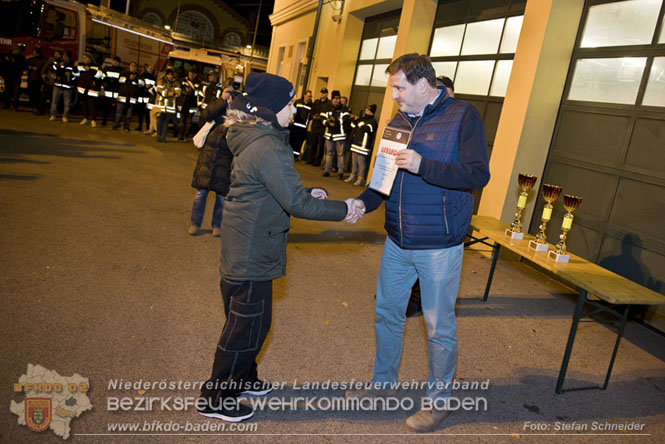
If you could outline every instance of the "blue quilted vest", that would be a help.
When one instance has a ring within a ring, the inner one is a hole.
[[[385,202],[386,213],[385,228],[391,239],[403,249],[438,249],[456,246],[464,241],[472,216],[474,204],[474,196],[471,190],[448,189],[429,184],[416,174],[400,169],[389,197]],[[471,105],[441,95],[433,105],[428,105],[421,118],[410,119],[400,111],[392,120],[388,126],[413,131],[409,147],[426,158],[447,162],[459,162],[458,151],[460,128],[463,116]]]

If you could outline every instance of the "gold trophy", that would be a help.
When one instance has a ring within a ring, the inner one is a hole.
[[[548,258],[556,261],[557,262],[562,262],[567,263],[570,257],[567,253],[567,248],[565,243],[567,235],[571,228],[573,220],[572,212],[578,208],[581,203],[582,199],[581,197],[564,194],[564,207],[568,212],[564,215],[562,225],[562,233],[560,236],[560,240],[556,245],[556,249],[549,251]]]
[[[522,190],[519,196],[517,207],[517,211],[515,214],[515,219],[510,229],[506,229],[505,235],[518,240],[523,239],[524,233],[521,232],[522,226],[521,219],[523,210],[526,206],[528,192],[535,184],[537,180],[536,176],[519,173],[518,178],[518,183]]]
[[[540,230],[536,236],[536,240],[531,240],[529,243],[529,248],[537,251],[538,252],[546,252],[549,248],[546,242],[546,230],[547,224],[551,218],[553,208],[552,203],[556,201],[560,195],[563,187],[547,184],[542,184],[542,191],[543,197],[546,202],[542,212]]]

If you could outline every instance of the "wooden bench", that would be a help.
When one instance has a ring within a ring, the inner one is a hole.
[[[528,248],[529,241],[536,238],[526,233],[523,240],[515,240],[505,234],[508,225],[492,217],[484,216],[473,216],[471,224],[474,234],[468,236],[472,239],[465,246],[481,243],[493,248],[492,259],[485,291],[482,300],[487,301],[500,249],[505,248],[550,272],[580,289],[570,331],[557,382],[555,392],[559,394],[570,391],[607,388],[620,341],[623,335],[630,305],[654,305],[665,304],[664,296],[580,257],[570,254],[570,259],[568,263],[555,262],[547,257],[547,252],[538,252]],[[616,328],[617,338],[603,386],[595,386],[563,389],[566,374],[579,322],[586,317],[591,317],[602,312],[606,312],[619,319],[619,324]],[[585,311],[585,305],[591,306],[591,310]]]

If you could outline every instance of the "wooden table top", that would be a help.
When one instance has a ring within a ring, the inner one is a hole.
[[[567,281],[612,304],[633,304],[654,305],[665,304],[665,296],[625,278],[600,266],[568,252],[570,258],[568,263],[558,263],[548,257],[548,252],[538,252],[528,248],[529,241],[536,238],[525,232],[523,240],[514,240],[504,234],[509,225],[490,216],[472,216],[471,228],[502,246],[535,263],[545,269],[561,277]],[[548,244],[552,250],[553,245]]]

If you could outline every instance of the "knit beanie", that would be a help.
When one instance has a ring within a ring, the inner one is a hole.
[[[373,115],[374,114],[376,113],[377,106],[376,104],[372,104],[368,106],[368,107]]]
[[[295,94],[294,88],[290,82],[282,77],[267,73],[253,73],[248,74],[245,85],[245,91],[248,97],[248,101],[253,106],[266,108],[276,114],[280,111],[291,101]]]

